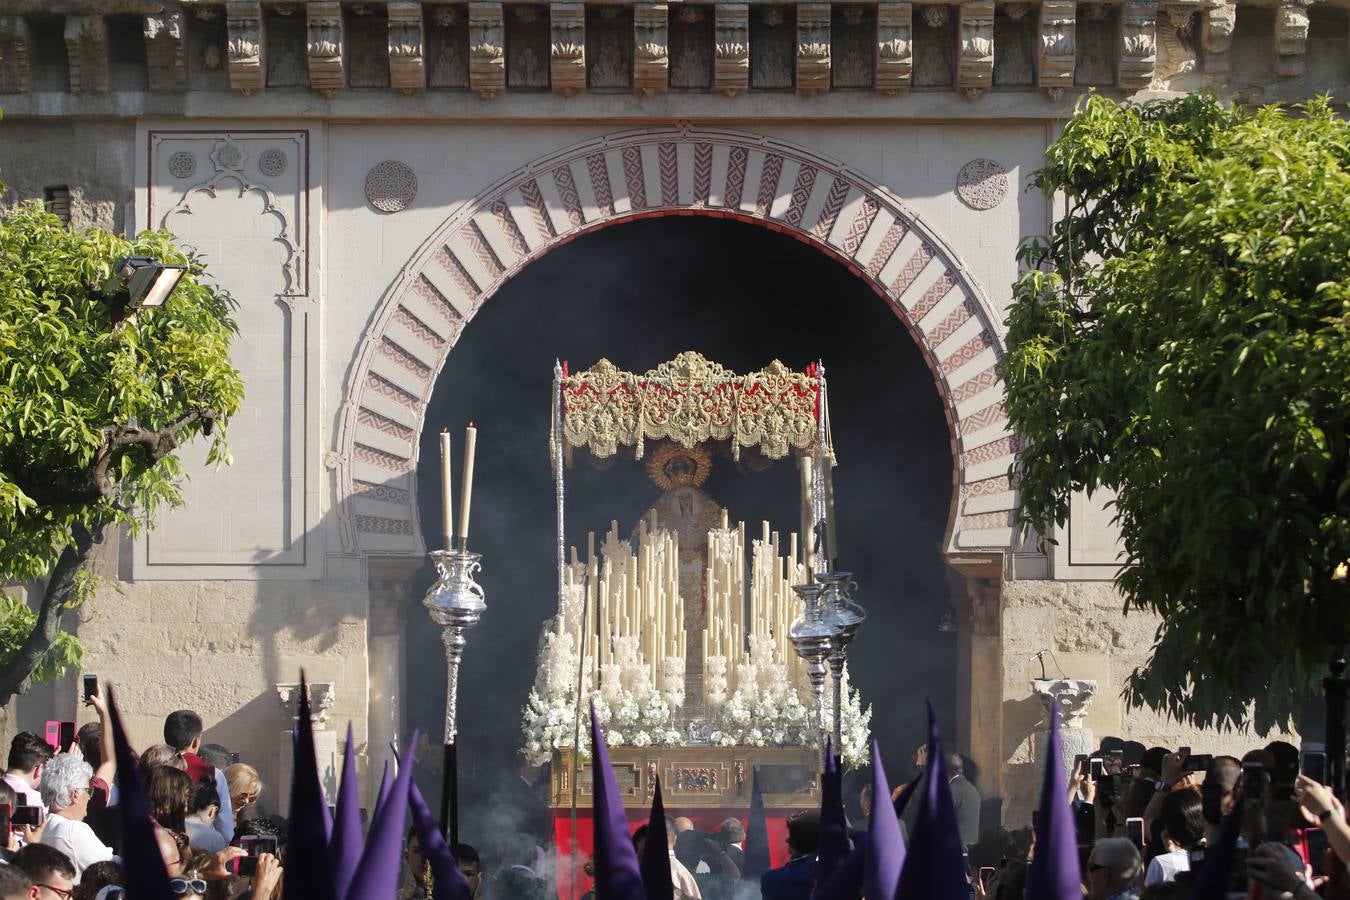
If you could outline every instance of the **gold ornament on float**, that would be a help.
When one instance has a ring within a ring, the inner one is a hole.
[[[701,487],[710,475],[712,461],[711,455],[705,446],[684,447],[669,441],[664,441],[647,457],[646,468],[649,478],[665,493],[680,487]]]

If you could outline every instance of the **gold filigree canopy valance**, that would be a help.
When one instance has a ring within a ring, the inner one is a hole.
[[[582,447],[598,458],[613,457],[620,445],[634,447],[635,456],[641,459],[645,441],[666,439],[690,448],[711,440],[728,440],[733,458],[739,458],[741,448],[755,448],[767,459],[780,459],[794,449],[803,450],[813,447],[819,436],[822,386],[814,363],[804,372],[794,372],[776,359],[762,370],[738,375],[691,350],[643,374],[622,371],[605,358],[589,369],[574,373],[561,369],[562,439],[566,451]]]

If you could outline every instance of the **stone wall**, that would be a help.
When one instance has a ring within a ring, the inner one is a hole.
[[[366,616],[368,593],[365,586],[291,582],[209,581],[205,580],[109,584],[80,615],[78,633],[88,652],[84,671],[98,675],[114,688],[134,746],[142,749],[161,740],[164,715],[180,707],[199,711],[206,723],[205,741],[222,744],[259,770],[264,782],[263,810],[277,809],[281,734],[290,726],[274,685],[298,681],[302,667],[311,681],[334,683],[336,699],[328,717],[333,728],[342,732],[350,720],[358,748],[364,753],[367,698]],[[83,709],[80,722],[92,717]]]
[[[42,199],[49,188],[67,187],[70,197],[70,223],[78,229],[91,225],[122,232],[133,191],[135,122],[130,119],[93,121],[49,120],[16,121],[8,118],[0,126],[3,137],[3,154],[0,158],[0,179],[5,185],[0,207],[8,207],[23,200]]]
[[[1129,708],[1119,694],[1131,672],[1147,660],[1159,620],[1150,613],[1134,611],[1124,615],[1122,598],[1110,581],[1022,581],[1006,582],[1001,626],[1003,655],[1002,728],[1003,779],[1005,803],[1003,821],[1008,828],[1026,827],[1039,793],[1035,764],[1034,734],[1046,725],[1043,705],[1032,694],[1029,681],[1040,674],[1039,664],[1031,659],[1040,650],[1049,649],[1045,662],[1048,677],[1096,679],[1099,688],[1082,724],[1097,737],[1116,736],[1154,746],[1190,746],[1198,753],[1238,755],[1279,736],[1258,737],[1250,732],[1216,732],[1173,721],[1150,710]]]

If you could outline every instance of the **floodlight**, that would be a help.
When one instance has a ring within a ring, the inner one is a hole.
[[[186,266],[165,263],[150,257],[134,256],[120,259],[114,267],[114,277],[124,284],[129,296],[128,307],[132,310],[143,307],[149,308],[158,307],[162,305],[186,272]]]

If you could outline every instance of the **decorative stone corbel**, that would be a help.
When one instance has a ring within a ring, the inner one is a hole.
[[[148,68],[148,87],[151,92],[166,93],[183,92],[186,88],[186,75],[184,51],[185,17],[182,8],[177,6],[168,6],[160,13],[146,15],[144,29]]]
[[[1300,78],[1304,75],[1309,22],[1307,7],[1309,0],[1283,0],[1277,10],[1275,24],[1275,37],[1277,57],[1276,73],[1279,78],[1286,79]]]
[[[31,32],[26,19],[21,16],[0,16],[0,94],[26,93],[31,90],[31,72],[29,62],[29,53],[31,45]]]
[[[635,32],[634,55],[634,87],[645,95],[666,93],[669,85],[669,8],[667,3],[636,3],[634,7],[634,26]]]
[[[912,4],[908,2],[878,3],[878,38],[876,84],[877,90],[890,96],[909,89],[912,82],[913,56]]]
[[[101,15],[66,16],[64,34],[68,62],[71,94],[104,93],[108,90],[109,72],[105,21]]]
[[[825,3],[811,3],[797,5],[797,36],[796,91],[801,94],[812,94],[826,91],[830,88],[831,44],[831,6]]]
[[[390,86],[405,93],[424,89],[426,84],[425,53],[425,37],[423,25],[423,10],[420,0],[389,0],[387,7],[388,23],[388,43]]]
[[[749,44],[749,3],[716,3],[714,24],[715,32],[714,48],[715,52],[714,85],[716,90],[728,97],[748,91],[750,63]],[[828,29],[828,17],[825,24]]]
[[[227,0],[226,6],[227,26],[227,65],[231,88],[237,90],[246,95],[264,89],[265,81],[263,20],[259,0]]]
[[[310,0],[306,7],[307,19],[307,50],[310,87],[327,97],[333,97],[343,86],[343,28],[341,4],[336,0]]]
[[[1058,99],[1064,90],[1073,86],[1076,48],[1075,37],[1076,5],[1075,0],[1043,0],[1040,12],[1039,39],[1040,53],[1038,71],[1038,85],[1052,99]]]
[[[960,4],[959,26],[960,40],[960,56],[958,68],[958,85],[969,97],[974,97],[991,87],[994,62],[994,40],[993,36],[994,0],[967,0]]]
[[[1120,86],[1128,90],[1138,90],[1146,88],[1152,83],[1157,59],[1157,0],[1124,0],[1122,11],[1122,22],[1118,80]]]
[[[583,3],[552,3],[549,10],[550,20],[550,78],[552,91],[565,96],[571,96],[586,89],[585,37],[585,7]]]
[[[505,88],[505,67],[503,5],[498,2],[471,2],[469,7],[470,51],[469,77],[471,90],[475,90],[485,99],[490,99]]]
[[[1219,80],[1226,78],[1231,70],[1229,52],[1236,19],[1236,2],[1218,2],[1208,7],[1203,13],[1202,44],[1204,50],[1203,63],[1205,73]]]

